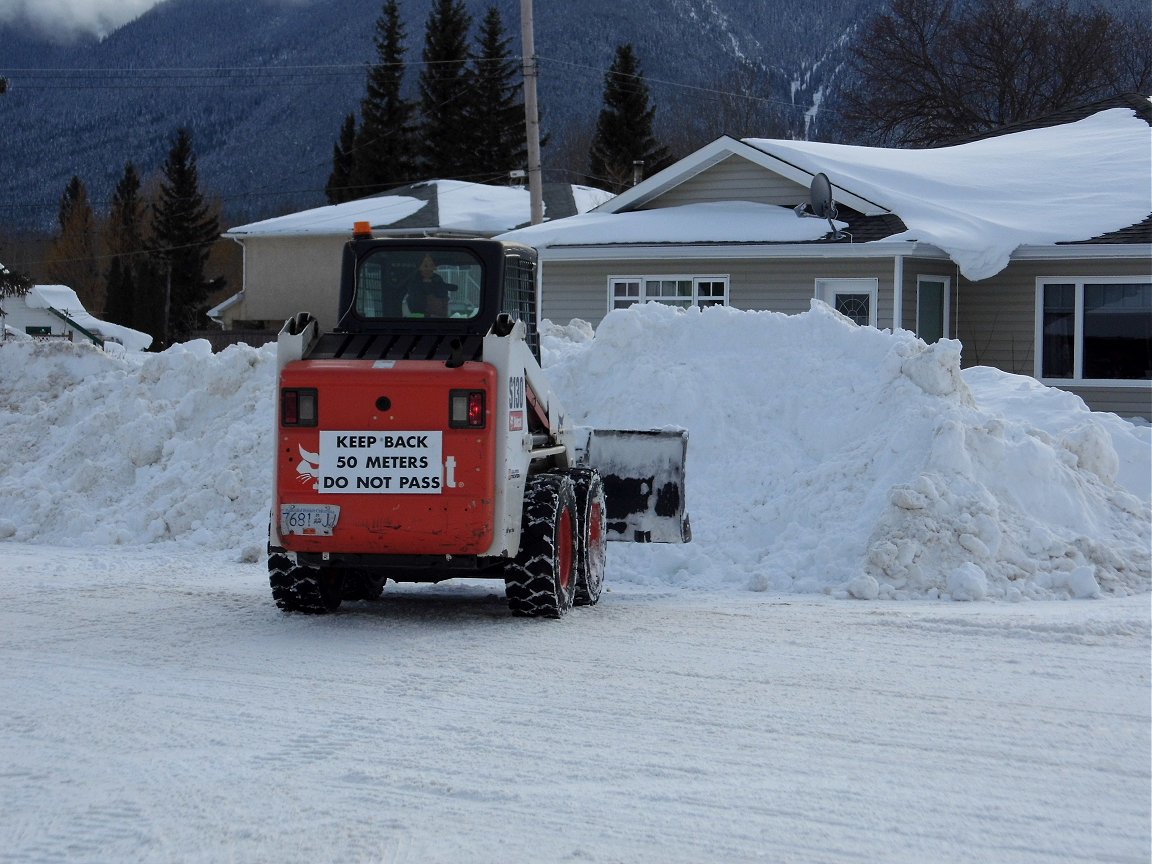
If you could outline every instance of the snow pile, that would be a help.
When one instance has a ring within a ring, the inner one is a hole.
[[[0,473],[0,539],[74,545],[137,544],[177,539],[211,548],[238,548],[251,558],[266,535],[271,469],[271,441],[274,350],[235,346],[215,356],[206,340],[177,345],[160,354],[113,357],[86,343],[51,342],[0,344],[0,438],[6,451]]]
[[[688,502],[696,542],[684,548],[612,547],[629,580],[701,586],[724,582],[783,591],[822,591],[868,599],[949,596],[960,599],[1084,596],[1146,592],[1150,586],[1148,482],[1151,432],[1109,415],[1092,415],[1074,395],[1062,422],[1048,415],[1049,432],[1032,422],[1025,403],[1013,414],[984,405],[959,369],[960,343],[946,340],[929,347],[908,332],[893,334],[855,325],[818,302],[801,317],[715,308],[682,312],[656,304],[608,315],[593,337],[587,325],[550,329],[552,379],[578,424],[631,428],[674,424],[690,429]],[[977,374],[997,394],[1013,376]],[[1133,457],[1122,477],[1115,440]],[[1047,388],[1036,385],[1043,414],[1052,410]]]
[[[684,546],[612,544],[609,580],[650,585],[830,593],[837,597],[1009,599],[1119,595],[1150,591],[1149,479],[1152,429],[1087,411],[1079,399],[991,370],[960,371],[958,342],[926,346],[912,335],[858,327],[819,303],[799,317],[716,308],[682,311],[655,304],[610,313],[595,334],[587,323],[544,327],[545,359],[562,402],[578,424],[628,428],[680,425],[690,430],[687,494],[695,541]],[[79,343],[0,344],[0,435],[6,457],[0,465],[0,539],[93,547],[166,541],[237,550],[246,561],[258,559],[265,539],[271,479],[274,349],[234,346],[214,356],[204,342],[187,343],[160,354],[116,358]]]

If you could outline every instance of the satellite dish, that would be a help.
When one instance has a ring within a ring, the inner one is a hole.
[[[829,179],[824,173],[817,173],[812,180],[810,188],[810,205],[812,213],[817,217],[831,220],[836,218],[837,212]]]
[[[852,240],[851,234],[837,229],[834,222],[838,214],[833,197],[831,184],[827,176],[823,173],[818,173],[813,177],[810,187],[810,202],[806,204],[801,203],[795,207],[794,211],[798,217],[824,218],[828,221],[830,231],[826,239],[839,240],[846,238]]]

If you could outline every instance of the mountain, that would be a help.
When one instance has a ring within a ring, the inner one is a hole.
[[[0,225],[7,229],[52,228],[63,189],[73,174],[85,181],[97,210],[103,211],[126,161],[133,161],[143,176],[154,175],[164,161],[175,129],[186,125],[192,132],[204,193],[222,199],[225,223],[234,224],[324,203],[323,189],[342,117],[360,107],[367,65],[374,61],[373,30],[382,6],[380,0],[167,0],[106,37],[59,45],[9,27],[0,29],[0,71],[11,85],[0,101]],[[536,2],[535,31],[544,129],[551,136],[543,158],[551,179],[577,181],[601,99],[603,79],[617,45],[630,41],[636,49],[657,110],[657,130],[682,152],[704,143],[720,132],[777,134],[772,128],[730,129],[702,128],[701,116],[715,117],[723,92],[746,87],[768,101],[739,103],[761,109],[762,123],[796,135],[811,131],[805,118],[837,71],[843,39],[881,0],[657,0]],[[407,25],[407,60],[419,61],[430,0],[400,0]],[[496,0],[518,54],[519,0]],[[466,0],[478,22],[491,0]],[[417,70],[409,69],[409,83],[414,90]]]

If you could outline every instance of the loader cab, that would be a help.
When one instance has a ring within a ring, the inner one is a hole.
[[[515,320],[525,322],[528,344],[539,361],[536,296],[537,255],[532,247],[484,239],[375,239],[362,229],[344,248],[337,333],[395,337],[398,343],[415,345],[413,359],[427,346],[433,357],[448,350],[450,344],[474,345],[495,328],[497,334]]]

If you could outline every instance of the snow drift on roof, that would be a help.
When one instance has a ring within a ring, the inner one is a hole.
[[[104,339],[124,345],[126,349],[134,351],[144,351],[151,345],[152,339],[151,335],[123,326],[103,321],[91,315],[85,308],[72,289],[63,285],[36,285],[31,288],[24,299],[26,307],[37,309],[54,309],[64,314],[78,325]]]
[[[1016,247],[1083,240],[1139,223],[1152,212],[1152,129],[1129,108],[1106,110],[1078,122],[991,138],[952,147],[918,150],[903,150],[769,139],[746,139],[744,143],[811,174],[826,173],[835,187],[874,202],[898,216],[909,229],[878,242],[917,240],[944,250],[970,280],[986,279],[1004,269]],[[591,213],[513,232],[503,236],[543,248],[552,245],[735,242],[783,243],[819,240],[827,231],[827,223],[816,219],[799,220],[786,208],[731,201],[615,213]]]
[[[526,188],[488,185],[454,180],[435,180],[416,185],[434,190],[438,220],[431,216],[423,227],[477,234],[496,234],[530,222],[531,217],[529,192]],[[427,207],[430,202],[415,197],[386,193],[341,204],[322,207],[235,227],[224,234],[230,237],[279,236],[350,236],[354,222],[368,220],[374,229],[387,229]],[[612,194],[591,187],[573,186],[572,191],[578,212],[583,212],[606,201]]]
[[[920,240],[945,250],[971,281],[987,278],[1003,270],[1016,247],[1083,240],[1138,223],[1152,212],[1152,128],[1129,108],[1108,109],[1078,122],[995,137],[951,147],[916,150],[903,150],[769,139],[745,139],[748,144],[810,172],[827,174],[833,184],[883,205],[900,216],[909,230],[885,240]]]

